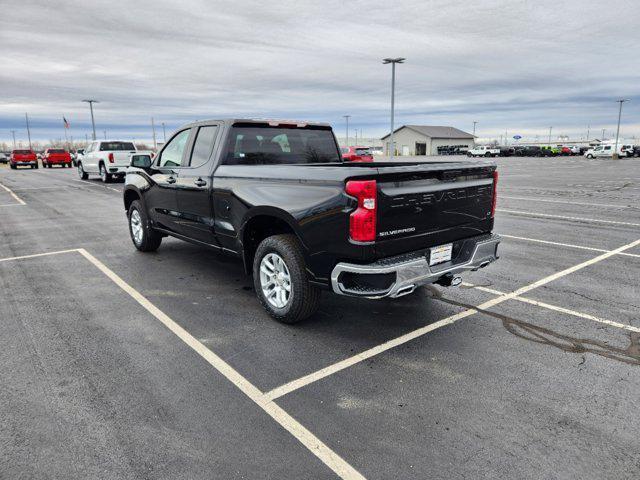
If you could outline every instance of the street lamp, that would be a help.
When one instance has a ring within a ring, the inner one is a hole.
[[[394,137],[394,108],[395,86],[395,65],[403,63],[407,59],[398,57],[400,58],[387,58],[383,59],[383,64],[392,64],[392,75],[391,98],[391,103],[390,140],[390,160],[393,160],[394,150],[395,150]]]
[[[549,134],[548,141],[548,145],[551,146],[551,142],[552,128],[554,127],[549,127]]]
[[[475,137],[476,129],[476,124],[478,123],[477,121],[473,121],[473,134]]]
[[[96,133],[94,117],[93,109],[93,105],[94,103],[98,103],[100,102],[94,99],[86,99],[81,101],[84,102],[89,103],[90,107],[93,134],[92,132],[92,138],[95,142],[96,138]]]
[[[13,149],[16,149],[16,143],[15,134],[15,130],[11,130],[12,135],[13,139]]]
[[[350,119],[351,115],[343,115],[343,119],[344,117],[346,120],[346,145],[348,148],[349,144],[349,117]]]
[[[621,118],[622,107],[623,103],[628,101],[631,99],[620,99],[616,101],[619,103],[619,113],[617,127],[616,134],[615,147],[612,159],[618,159],[618,153],[617,149],[619,137],[619,134]]]

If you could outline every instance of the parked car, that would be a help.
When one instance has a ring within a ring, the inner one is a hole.
[[[38,160],[36,154],[33,150],[27,149],[16,149],[11,152],[10,159],[10,168],[15,169],[19,166],[29,166],[33,169],[38,169]]]
[[[51,168],[55,165],[59,165],[62,167],[72,167],[72,162],[70,153],[63,149],[51,148],[45,150],[42,157],[42,162],[43,168]]]
[[[633,149],[633,157],[640,157],[640,146],[634,146]]]
[[[374,163],[345,162],[329,124],[289,123],[260,120],[213,120],[188,124],[175,132],[153,161],[150,155],[134,154],[125,179],[123,199],[132,241],[136,249],[145,252],[158,250],[164,236],[168,235],[242,258],[247,274],[252,273],[256,296],[269,314],[282,322],[293,323],[312,315],[318,306],[321,288],[338,294],[369,298],[398,297],[412,293],[420,285],[432,283],[448,286],[461,283],[460,273],[481,268],[496,260],[500,238],[493,234],[497,176],[496,165],[481,161]]]
[[[81,148],[76,150],[75,154],[72,155],[72,158],[73,166],[76,167],[79,160],[80,159],[83,157],[85,150],[84,148]]]
[[[600,145],[586,151],[584,155],[585,157],[590,159],[598,157],[612,157],[615,148],[611,145]]]
[[[347,147],[341,147],[342,158],[347,161],[358,162],[371,162],[374,160],[373,156],[369,147],[362,147],[351,146]]]
[[[499,156],[502,157],[509,157],[515,154],[515,150],[514,147],[502,146],[499,147]]]
[[[540,149],[540,155],[538,156],[548,157],[558,156],[559,151],[558,147],[545,146],[541,146]]]
[[[9,160],[5,153],[1,152],[0,153],[0,163],[7,164]]]
[[[490,146],[476,146],[467,152],[467,156],[472,157],[497,157],[500,153],[500,149],[496,147]]]
[[[629,144],[625,144],[625,145],[620,146],[619,154],[620,156],[629,157],[633,157],[634,153],[634,146]]]
[[[79,177],[84,180],[88,179],[90,174],[98,174],[104,183],[110,182],[115,178],[123,178],[129,165],[131,155],[136,153],[137,150],[133,142],[116,140],[102,140],[100,141],[93,141],[86,149],[81,159],[77,160],[77,169]]]

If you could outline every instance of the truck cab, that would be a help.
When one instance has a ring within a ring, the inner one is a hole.
[[[99,175],[102,181],[106,183],[110,182],[116,178],[123,178],[130,163],[130,156],[138,151],[133,142],[120,140],[101,140],[91,142],[86,149],[82,157],[77,159],[77,166],[78,176],[84,180],[88,179],[90,175]]]

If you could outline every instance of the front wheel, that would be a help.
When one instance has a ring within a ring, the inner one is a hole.
[[[259,300],[267,312],[278,321],[289,324],[294,324],[314,314],[318,307],[320,298],[320,289],[310,284],[305,262],[299,241],[294,235],[288,234],[270,236],[261,242],[254,257],[253,268],[254,287]]]
[[[594,158],[592,154],[588,154],[587,157],[588,159],[592,159]]]
[[[86,180],[88,179],[88,175],[84,170],[82,164],[83,163],[78,163],[77,170],[78,175],[81,180]]]
[[[162,239],[162,235],[151,227],[146,214],[139,201],[135,199],[130,206],[128,213],[130,235],[135,247],[140,251],[147,252],[156,251],[160,246]]]

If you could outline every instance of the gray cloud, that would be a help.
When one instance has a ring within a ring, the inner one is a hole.
[[[219,2],[190,0],[176,1],[96,2],[2,0],[0,27],[0,141],[9,139],[9,129],[24,130],[24,111],[32,116],[35,136],[44,139],[61,137],[61,115],[70,120],[76,137],[83,137],[89,126],[88,108],[79,101],[87,96],[100,99],[96,114],[99,129],[108,128],[110,135],[150,138],[150,116],[172,128],[190,120],[228,116],[251,116],[313,119],[329,121],[342,132],[342,114],[352,114],[351,123],[373,137],[384,133],[388,122],[390,69],[379,61],[386,56],[407,56],[407,63],[398,67],[396,123],[450,124],[469,131],[473,120],[479,121],[477,133],[491,137],[505,131],[544,136],[551,124],[558,133],[580,135],[590,124],[593,131],[613,128],[617,119],[616,96],[636,98],[625,106],[624,134],[640,136],[640,69],[636,67],[640,5],[634,1],[553,1],[494,1],[471,2],[427,1],[386,2],[378,1],[255,1]]]

